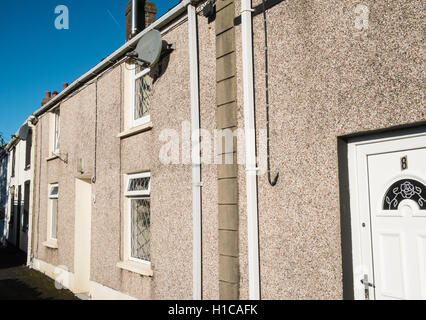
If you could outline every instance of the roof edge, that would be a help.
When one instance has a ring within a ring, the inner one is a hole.
[[[110,67],[135,47],[140,39],[148,32],[153,29],[159,29],[167,24],[174,19],[178,17],[186,11],[186,7],[190,4],[199,1],[187,0],[182,0],[182,1],[146,28],[139,33],[133,38],[124,44],[122,46],[100,62],[94,67],[73,82],[65,89],[40,108],[35,111],[32,115],[38,117],[42,115],[54,107],[70,94],[89,81]]]

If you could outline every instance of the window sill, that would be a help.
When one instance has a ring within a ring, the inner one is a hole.
[[[125,270],[140,274],[140,275],[152,277],[153,275],[153,271],[150,263],[146,263],[127,260],[128,261],[121,261],[117,263],[117,267],[118,267]]]
[[[56,155],[52,154],[50,157],[46,158],[46,161],[49,161],[54,160],[60,157],[58,156],[60,155]]]
[[[52,249],[58,249],[58,247],[57,240],[49,239],[51,240],[48,240],[42,243],[44,246]]]
[[[137,126],[126,130],[117,135],[118,138],[126,138],[139,133],[151,130],[153,127],[153,126],[152,122],[149,122],[142,125]]]

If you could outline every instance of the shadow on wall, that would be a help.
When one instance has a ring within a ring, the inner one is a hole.
[[[162,52],[159,61],[151,70],[150,74],[153,80],[153,84],[164,74],[168,67],[170,60],[170,55],[172,51],[172,50],[168,49],[169,45],[164,39],[162,42]]]
[[[6,156],[2,158],[0,158],[0,239],[3,239],[4,232],[4,228],[5,210],[7,202],[7,156]],[[0,157],[1,157],[1,153],[0,152]]]
[[[5,236],[8,242],[14,245],[17,245],[17,236],[22,232],[26,232],[25,227],[27,224],[26,220],[26,216],[23,211],[24,211],[24,201],[19,202],[15,200],[13,204],[12,209],[10,213],[10,218],[7,223],[4,219],[5,229],[4,227],[5,232]]]
[[[7,183],[7,168],[8,158],[6,155],[4,158],[0,158],[0,208],[2,208],[6,205],[7,189],[6,191]],[[1,152],[0,155],[1,157]]]

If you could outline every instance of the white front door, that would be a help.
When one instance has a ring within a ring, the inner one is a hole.
[[[355,298],[363,299],[426,299],[426,133],[414,135],[369,141],[357,141],[349,145],[349,154],[350,186]]]

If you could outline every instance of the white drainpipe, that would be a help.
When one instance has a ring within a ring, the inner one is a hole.
[[[249,300],[260,300],[260,281],[259,258],[258,218],[257,201],[257,180],[255,123],[253,75],[252,31],[252,15],[251,0],[242,0],[242,8],[241,12],[242,20],[242,54],[243,76],[244,112],[245,129],[246,171],[247,212],[248,238],[248,256],[249,278]]]
[[[27,265],[31,268],[33,267],[34,249],[33,251],[34,243],[34,234],[33,230],[34,222],[34,209],[35,205],[34,200],[34,193],[36,185],[35,182],[36,155],[37,149],[37,139],[38,135],[36,126],[35,125],[38,121],[36,117],[30,116],[27,121],[28,126],[32,129],[32,133],[31,168],[30,166],[31,173],[30,175],[31,179],[30,188],[29,211],[28,239],[27,258]]]
[[[193,218],[193,300],[202,300],[202,245],[201,222],[201,171],[200,148],[200,113],[199,90],[199,62],[197,36],[197,19],[194,5],[188,5],[188,26],[189,46],[190,68],[190,88],[191,110],[192,154],[192,170]]]

